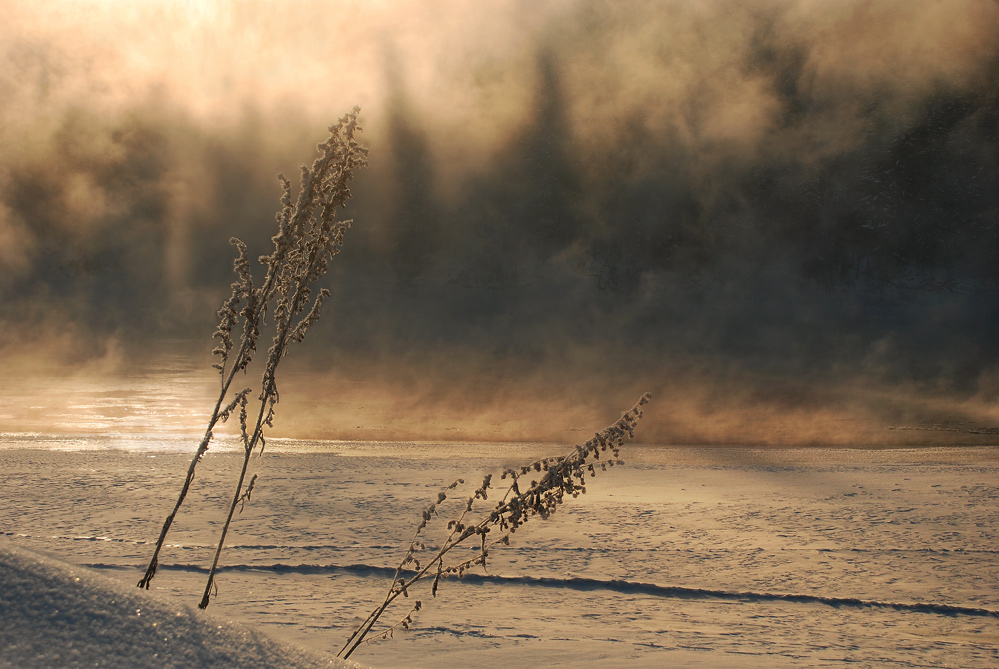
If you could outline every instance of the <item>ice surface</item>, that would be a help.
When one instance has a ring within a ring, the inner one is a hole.
[[[588,494],[570,502],[551,521],[531,523],[490,562],[489,573],[443,583],[436,602],[427,593],[413,632],[360,648],[352,659],[378,666],[440,667],[529,665],[580,666],[841,666],[999,666],[999,449],[992,447],[889,450],[790,450],[627,448],[622,454],[628,464],[594,478]],[[560,452],[557,447],[534,444],[307,444],[288,441],[250,464],[260,476],[252,501],[234,523],[218,577],[219,593],[209,611],[252,625],[273,637],[323,652],[339,645],[387,587],[387,570],[400,559],[422,508],[458,476],[477,487],[483,473]],[[47,448],[25,449],[23,441],[0,447],[0,497],[17,502],[0,508],[0,529],[15,545],[47,551],[73,564],[93,566],[130,587],[137,580],[163,518],[179,488],[190,455],[163,449],[53,451]],[[163,554],[153,589],[192,606],[199,597],[238,460],[235,453],[209,452]]]

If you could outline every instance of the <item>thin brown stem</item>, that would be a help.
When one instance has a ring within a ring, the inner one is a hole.
[[[210,600],[210,593],[214,582],[214,578],[227,533],[236,507],[239,503],[251,453],[251,449],[245,449],[243,463],[233,499],[230,506],[226,520],[224,524],[211,568],[209,573],[206,587],[202,598],[198,605],[200,609],[206,609]]]
[[[254,430],[252,437],[244,447],[244,457],[239,477],[226,519],[220,534],[219,541],[209,573],[205,590],[202,599],[199,604],[199,608],[204,609],[210,604],[210,594],[221,553],[223,549],[228,530],[237,505],[243,497],[243,485],[247,471],[249,462],[252,452],[262,435],[264,413],[267,406],[268,393],[263,393]]]
[[[189,491],[195,475],[196,466],[200,462],[208,448],[213,435],[212,430],[218,422],[222,404],[238,369],[239,365],[234,363],[221,389],[204,436],[195,454],[190,463],[184,483],[172,510],[168,515],[165,520],[155,545],[153,553],[142,578],[136,585],[140,588],[149,589],[150,582],[154,577],[158,567],[158,557],[173,522]],[[245,342],[237,357],[237,363],[245,353]]]

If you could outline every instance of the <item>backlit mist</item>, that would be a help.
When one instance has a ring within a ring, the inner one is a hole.
[[[231,235],[246,241],[253,256],[268,252],[280,190],[275,174],[295,177],[337,117],[358,104],[371,165],[357,175],[348,214],[356,221],[331,269],[323,318],[282,368],[282,397],[274,432],[287,436],[360,439],[578,440],[587,438],[648,389],[655,395],[639,436],[647,443],[872,445],[993,441],[999,414],[999,4],[992,0],[908,1],[601,2],[587,0],[474,2],[0,2],[0,356],[10,382],[0,395],[0,431],[45,430],[46,415],[107,417],[105,428],[140,431],[177,407],[171,428],[204,429],[196,409],[212,394],[211,333],[231,279]]]

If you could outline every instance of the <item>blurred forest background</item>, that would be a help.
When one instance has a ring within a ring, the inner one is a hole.
[[[276,173],[294,178],[331,121],[359,104],[371,166],[359,174],[347,215],[356,220],[331,271],[333,294],[308,342],[290,356],[277,431],[290,435],[359,438],[571,439],[607,422],[647,389],[656,394],[641,438],[669,443],[855,444],[990,439],[999,391],[999,4],[995,0],[901,1],[616,2],[589,0],[470,2],[0,2],[0,352],[10,379],[42,374],[112,376],[141,371],[161,351],[188,356],[209,382],[210,333],[231,279],[231,235],[247,241],[254,256],[268,251],[280,194]],[[887,430],[900,424],[934,430]]]

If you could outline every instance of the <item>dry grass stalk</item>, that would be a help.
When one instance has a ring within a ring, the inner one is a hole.
[[[625,437],[633,438],[635,428],[651,395],[647,393],[615,423],[563,456],[542,459],[516,469],[506,469],[501,478],[511,483],[490,511],[479,510],[480,501],[486,501],[492,486],[492,475],[487,475],[475,493],[466,499],[459,515],[447,523],[445,539],[437,546],[428,549],[422,533],[438,514],[438,509],[448,498],[448,492],[464,482],[461,478],[440,492],[436,500],[425,509],[406,554],[399,564],[384,599],[357,628],[337,654],[345,660],[362,643],[386,610],[400,596],[409,598],[411,589],[420,582],[432,579],[431,596],[436,597],[440,582],[450,575],[462,576],[465,571],[479,565],[485,568],[490,549],[499,545],[508,545],[511,535],[532,518],[548,519],[566,499],[586,492],[585,478],[622,462],[617,459]],[[413,615],[423,607],[423,600],[415,600],[413,607],[400,621],[376,633],[375,638],[386,638],[399,628],[409,629]],[[470,539],[479,542],[478,551],[470,558],[453,562],[446,562],[447,554]],[[541,474],[524,488],[520,482],[534,473]],[[600,461],[600,454],[609,450],[614,458]],[[420,554],[432,556],[421,561]]]
[[[296,203],[292,201],[291,182],[279,175],[283,192],[272,254],[259,257],[265,275],[260,285],[255,285],[245,243],[235,238],[230,240],[237,250],[231,294],[219,310],[220,322],[213,336],[219,342],[213,351],[220,380],[220,391],[204,435],[191,462],[180,495],[164,523],[145,574],[137,585],[148,589],[157,569],[159,554],[174,519],[188,493],[197,466],[210,446],[215,426],[228,420],[237,409],[244,455],[241,471],[199,607],[207,608],[218,563],[235,508],[249,500],[256,476],[243,488],[250,456],[257,446],[262,454],[265,444],[264,428],[273,427],[274,409],[279,397],[275,371],[291,345],[303,341],[309,328],[318,320],[322,303],[329,293],[324,287],[313,297],[313,285],[326,275],[330,259],[341,250],[343,236],[351,221],[337,219],[337,210],[344,207],[351,194],[348,186],[356,169],[366,165],[367,150],[356,142],[358,108],[354,109],[329,128],[330,137],[316,147],[320,155],[310,167],[301,167],[301,189]],[[253,422],[248,422],[251,388],[245,388],[230,396],[231,385],[237,373],[246,370],[252,359],[269,311],[273,335],[264,366]],[[238,325],[241,331],[238,347],[232,336]]]

